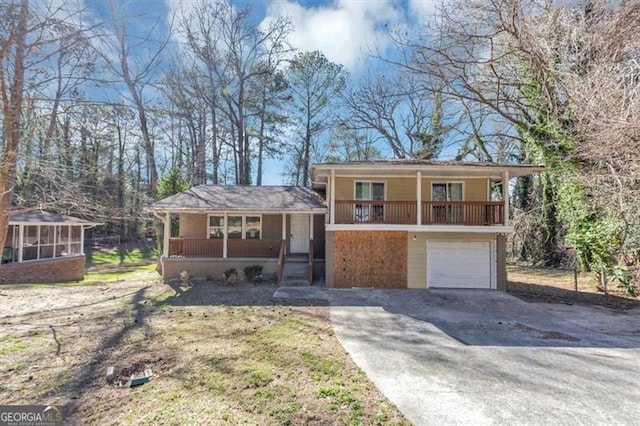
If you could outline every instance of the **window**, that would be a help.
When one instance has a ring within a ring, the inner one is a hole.
[[[209,216],[209,238],[223,238],[224,234],[224,216]]]
[[[229,239],[261,239],[261,216],[256,215],[252,216],[227,216],[227,223],[225,227],[224,215],[209,215],[209,238],[223,238],[226,231]]]
[[[445,183],[432,183],[432,221],[438,223],[455,224],[464,222],[464,206],[455,202],[463,201],[463,184],[460,182],[449,182]]]
[[[261,216],[246,216],[245,219],[245,239],[261,239]]]
[[[354,208],[354,222],[384,222],[384,203],[375,203],[375,201],[384,201],[385,197],[385,189],[384,182],[365,182],[355,181],[355,194],[354,199],[360,201],[368,201],[365,203],[355,203]]]

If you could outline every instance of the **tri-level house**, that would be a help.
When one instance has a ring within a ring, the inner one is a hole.
[[[381,160],[369,162],[342,162],[317,164],[312,167],[312,188],[291,187],[199,186],[152,204],[151,209],[165,224],[164,250],[161,260],[163,276],[167,279],[177,277],[180,271],[187,270],[196,275],[218,274],[227,269],[259,264],[268,272],[277,273],[279,280],[288,281],[287,269],[299,271],[302,262],[306,277],[296,276],[309,282],[323,276],[327,287],[441,288],[465,288],[502,289],[506,288],[506,236],[513,231],[509,218],[509,180],[513,178],[539,172],[541,168],[537,166],[415,160]],[[178,228],[172,231],[172,218],[177,218]]]

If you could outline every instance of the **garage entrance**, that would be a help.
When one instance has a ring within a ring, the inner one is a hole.
[[[496,265],[495,244],[491,241],[445,241],[427,240],[427,288],[459,288],[482,289],[496,289],[495,273]]]

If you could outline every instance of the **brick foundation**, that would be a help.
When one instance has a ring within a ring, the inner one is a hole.
[[[2,264],[0,267],[0,283],[10,284],[15,283],[46,283],[72,281],[79,281],[84,279],[85,269],[85,255],[66,257],[51,259],[47,259],[17,263]]]

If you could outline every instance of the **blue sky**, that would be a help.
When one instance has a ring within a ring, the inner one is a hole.
[[[304,0],[234,0],[234,4],[240,7],[247,4],[251,5],[256,24],[265,24],[279,16],[289,16],[294,24],[295,30],[288,40],[294,48],[300,51],[321,50],[330,61],[342,64],[355,80],[358,76],[375,69],[380,66],[379,62],[367,57],[374,47],[381,49],[383,53],[390,54],[391,42],[389,35],[390,29],[401,28],[412,29],[418,23],[429,19],[440,0],[316,0],[312,1]],[[131,32],[145,35],[154,21],[159,20],[162,24],[159,29],[166,31],[172,16],[187,13],[199,0],[116,0],[121,5],[126,5]],[[81,0],[90,14],[95,14],[98,19],[108,17],[110,0]],[[264,184],[281,184],[282,161],[278,160],[267,161]],[[162,39],[164,35],[158,34],[158,39]]]

